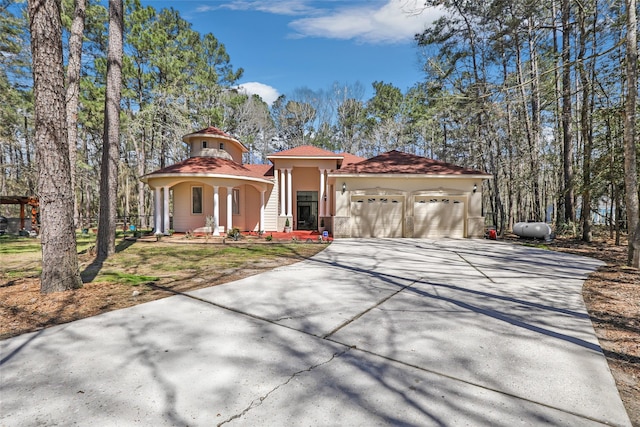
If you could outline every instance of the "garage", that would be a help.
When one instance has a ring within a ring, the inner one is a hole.
[[[401,237],[434,239],[451,238],[483,237],[485,226],[482,205],[482,188],[485,181],[491,179],[491,175],[478,170],[468,169],[453,164],[393,150],[369,159],[344,166],[327,174],[329,184],[334,190],[334,207],[331,229],[334,237]]]
[[[391,237],[393,238],[403,237],[404,201],[403,196],[373,195],[366,195],[364,196],[353,196],[351,199],[352,237]]]
[[[424,197],[416,198],[414,205],[414,237],[423,238],[437,238],[446,237],[463,238],[465,235],[465,206],[464,199],[444,196],[439,197]]]

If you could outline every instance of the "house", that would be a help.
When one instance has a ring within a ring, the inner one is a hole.
[[[248,151],[242,143],[214,126],[183,136],[183,141],[189,145],[190,158],[146,175],[140,179],[154,190],[154,222],[156,230],[166,233],[171,228],[178,232],[211,231],[215,236],[236,227],[244,231],[282,231],[288,221],[293,230],[312,230],[327,229],[336,237],[481,237],[484,233],[484,219],[482,215],[482,182],[492,178],[489,174],[394,150],[366,160],[347,153],[338,154],[313,146],[302,146],[268,155],[271,165],[242,164],[242,154]],[[211,230],[204,228],[209,223]]]

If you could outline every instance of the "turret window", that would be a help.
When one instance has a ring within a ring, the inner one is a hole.
[[[207,141],[202,141],[202,148],[207,148]]]
[[[219,145],[219,149],[222,150],[224,150],[224,143],[221,142]]]

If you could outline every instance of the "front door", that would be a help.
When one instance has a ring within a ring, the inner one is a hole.
[[[317,230],[318,200],[318,191],[298,191],[296,195],[297,197],[297,210],[296,229],[301,230]]]

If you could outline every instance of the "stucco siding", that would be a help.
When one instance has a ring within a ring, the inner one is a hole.
[[[212,215],[213,211],[213,188],[198,182],[184,182],[175,186],[172,188],[173,196],[173,227],[176,232],[186,232],[201,227],[205,227],[206,215]],[[192,214],[191,188],[195,186],[203,187],[203,214]],[[208,199],[212,203],[207,203]]]
[[[297,191],[318,191],[320,186],[320,177],[318,168],[308,167],[295,167],[292,173],[294,206],[295,204]]]
[[[254,187],[246,185],[245,188],[245,196],[243,200],[244,204],[244,209],[240,209],[244,217],[244,228],[240,228],[243,230],[250,231],[258,231],[260,216],[260,194]]]
[[[354,236],[354,227],[358,229],[358,223],[353,216],[352,201],[354,196],[376,195],[397,196],[403,196],[406,201],[404,206],[403,237],[413,237],[417,235],[429,234],[424,221],[426,217],[416,219],[414,215],[414,203],[418,200],[429,198],[450,199],[460,203],[463,209],[456,217],[456,224],[451,224],[452,230],[457,230],[452,235],[461,235],[467,237],[481,237],[484,232],[484,219],[482,215],[482,179],[456,176],[449,178],[409,177],[405,176],[391,177],[342,177],[338,176],[331,179],[335,201],[335,213],[336,217],[334,235],[338,237],[345,237]],[[345,192],[341,191],[345,183]]]

